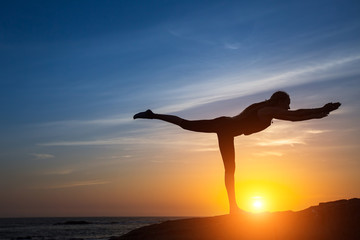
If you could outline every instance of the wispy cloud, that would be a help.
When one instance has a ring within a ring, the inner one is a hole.
[[[74,172],[74,169],[65,169],[61,170],[47,171],[42,174],[46,175],[66,175],[70,174]]]
[[[301,139],[294,138],[292,139],[283,139],[271,140],[267,140],[257,143],[258,146],[280,146],[287,145],[294,146],[296,144],[307,144]]]
[[[347,70],[343,70],[347,64],[352,65],[360,60],[360,54],[355,54],[350,56],[341,57],[320,61],[316,64],[308,62],[299,63],[296,68],[289,69],[289,66],[284,66],[282,71],[274,73],[270,76],[255,76],[246,72],[238,73],[216,77],[212,79],[200,79],[182,87],[164,89],[160,95],[161,102],[166,102],[155,109],[155,111],[168,113],[182,111],[206,104],[210,104],[219,101],[242,97],[274,89],[284,88],[319,81],[326,81],[329,76],[342,76],[342,74],[347,74]],[[71,126],[113,126],[127,124],[133,122],[132,113],[113,116],[106,118],[95,119],[75,120],[55,121],[42,124],[44,126],[62,126],[66,127]],[[239,44],[227,44],[227,48],[235,49]],[[260,68],[258,72],[264,72]]]
[[[78,187],[91,186],[107,184],[111,183],[111,181],[105,180],[87,180],[89,181],[84,181],[74,182],[66,184],[56,185],[41,187],[38,188],[40,189],[54,189],[71,188]]]
[[[75,141],[61,141],[44,143],[40,143],[37,145],[42,146],[77,146],[106,145],[114,145],[135,144],[142,144],[140,143],[150,144],[154,142],[149,139],[145,139],[131,138],[125,137],[123,138],[102,139],[97,140],[93,140]]]
[[[130,114],[127,116],[115,116],[107,118],[99,119],[79,120],[71,120],[59,121],[49,122],[42,124],[45,126],[81,126],[92,125],[107,126],[111,126],[129,123],[133,120],[131,115]]]
[[[31,153],[30,155],[34,157],[35,157],[35,159],[41,160],[46,159],[50,159],[55,157],[55,156],[51,154],[39,153]]]
[[[263,152],[253,153],[253,155],[258,156],[264,157],[265,156],[275,156],[279,157],[283,156],[283,153],[279,152],[267,151],[268,152]]]
[[[113,145],[139,145],[144,144],[148,145],[155,144],[167,145],[184,144],[190,144],[186,140],[173,138],[173,140],[169,142],[169,138],[160,139],[156,139],[149,137],[143,137],[137,138],[127,137],[113,138],[93,140],[75,141],[61,141],[44,143],[40,143],[37,145],[42,146],[90,146]]]
[[[219,151],[219,148],[217,147],[210,147],[206,148],[199,148],[193,150],[196,152],[208,152]]]
[[[105,156],[107,155],[96,158],[101,161],[99,161],[95,164],[98,165],[107,165],[118,164],[120,162],[126,162],[134,160],[132,155],[128,155],[110,156]]]
[[[331,131],[329,130],[322,130],[310,129],[312,130],[307,130],[306,133],[315,134],[319,134]]]
[[[167,96],[182,96],[177,100],[155,110],[163,112],[173,112],[180,111],[206,104],[218,101],[236,98],[274,89],[283,88],[300,85],[312,82],[325,81],[331,76],[335,76],[344,77],[348,72],[347,65],[353,65],[360,60],[360,54],[354,54],[354,55],[330,59],[331,60],[315,61],[319,63],[309,62],[298,63],[296,68],[289,69],[289,66],[283,66],[284,71],[275,73],[270,76],[252,76],[245,73],[229,76],[224,76],[212,79],[200,80],[180,88],[167,90]],[[360,72],[358,69],[353,71]],[[262,72],[260,69],[258,72]]]
[[[91,140],[86,139],[77,141],[58,141],[38,143],[37,145],[45,147],[50,146],[100,146],[113,145],[136,146],[146,145],[147,146],[155,145],[168,146],[181,146],[186,147],[187,150],[192,151],[195,149],[213,148],[212,144],[217,142],[215,135],[201,134],[203,135],[195,135],[184,132],[179,128],[175,128],[171,126],[168,126],[165,124],[166,127],[147,129],[140,131],[136,130],[130,134],[135,136],[133,137],[127,137],[127,136],[115,138],[107,138],[105,137],[101,139]],[[127,155],[111,156],[111,158],[129,159],[133,156],[125,154]],[[211,142],[209,145],[209,141]]]
[[[240,48],[240,43],[228,43],[228,42],[224,44],[224,47],[225,49],[236,50]]]

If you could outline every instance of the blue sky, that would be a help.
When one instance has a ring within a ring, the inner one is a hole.
[[[117,181],[128,181],[126,177],[136,165],[141,165],[160,148],[166,156],[171,155],[172,146],[182,147],[181,142],[174,141],[167,145],[170,136],[177,134],[176,130],[157,122],[133,121],[132,114],[150,108],[158,112],[175,113],[188,118],[209,118],[224,115],[235,115],[252,102],[267,99],[274,90],[283,89],[291,94],[293,107],[318,107],[329,101],[340,101],[344,104],[338,118],[346,120],[347,127],[357,133],[360,87],[360,4],[356,1],[9,1],[0,3],[0,95],[2,116],[0,120],[1,166],[1,185],[7,195],[0,213],[4,215],[32,215],[42,199],[33,199],[34,205],[18,203],[13,205],[11,200],[21,195],[25,199],[32,194],[32,189],[47,188],[54,186],[106,186]],[[121,180],[115,177],[116,171],[109,173],[112,165],[125,177]],[[351,134],[349,144],[359,144],[359,138]],[[106,161],[109,165],[95,167],[98,161]],[[119,210],[118,214],[133,214]],[[56,215],[50,211],[42,214]],[[24,206],[13,212],[16,206]]]

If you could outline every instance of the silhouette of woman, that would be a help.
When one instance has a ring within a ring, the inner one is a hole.
[[[228,196],[229,205],[231,214],[240,212],[236,202],[234,182],[235,164],[235,160],[234,137],[244,134],[247,135],[262,131],[271,125],[273,119],[277,119],[291,121],[302,121],[312,119],[319,119],[325,117],[331,112],[339,108],[341,103],[326,103],[322,108],[306,109],[290,110],[290,96],[285,92],[281,91],[277,91],[267,100],[253,104],[248,107],[239,114],[233,117],[226,117],[224,116],[213,119],[205,120],[187,120],[174,115],[157,114],[149,110],[135,114],[133,118],[152,119],[156,119],[177,125],[184,129],[197,132],[210,133],[216,133],[218,137],[218,142],[225,169],[225,184]]]

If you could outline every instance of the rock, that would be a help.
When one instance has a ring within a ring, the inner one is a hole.
[[[136,229],[120,237],[111,238],[111,240],[217,240],[230,240],[234,239],[249,240],[316,240],[349,240],[360,239],[360,199],[354,199],[337,201],[324,203],[296,212],[289,211],[283,212],[253,214],[244,212],[236,215],[230,215],[185,219],[169,221]]]

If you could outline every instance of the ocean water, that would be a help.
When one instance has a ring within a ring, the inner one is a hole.
[[[0,239],[3,240],[80,240],[106,240],[113,236],[120,236],[136,228],[169,220],[180,219],[173,217],[97,217],[89,218],[84,217],[80,218],[0,218]]]

